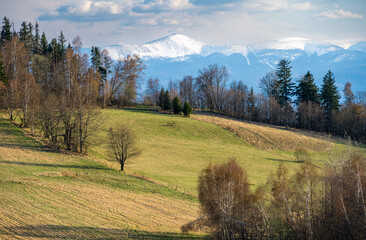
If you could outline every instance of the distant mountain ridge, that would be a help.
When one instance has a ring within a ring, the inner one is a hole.
[[[129,55],[138,54],[147,66],[145,78],[158,77],[162,85],[166,86],[169,80],[180,80],[186,75],[196,76],[200,68],[213,64],[225,65],[229,70],[232,80],[243,80],[248,86],[252,86],[258,90],[258,82],[267,72],[275,70],[279,60],[285,58],[291,61],[293,80],[297,80],[308,71],[312,72],[319,87],[325,74],[328,70],[334,71],[339,92],[343,89],[344,84],[349,80],[352,84],[354,91],[366,91],[366,42],[359,42],[346,49],[339,45],[328,42],[318,42],[303,38],[285,38],[257,44],[239,45],[217,45],[207,44],[180,34],[174,34],[142,44],[121,44],[106,46],[101,48],[108,50],[110,56],[115,60],[121,59]]]

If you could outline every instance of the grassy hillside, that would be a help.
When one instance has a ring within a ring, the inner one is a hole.
[[[334,145],[321,140],[305,136],[300,133],[267,126],[263,126],[220,118],[197,115],[191,118],[187,118],[140,109],[103,109],[104,119],[100,129],[93,140],[94,145],[90,147],[88,156],[52,152],[47,148],[23,133],[19,128],[0,117],[0,239],[60,238],[65,239],[105,238],[112,239],[130,238],[141,239],[172,239],[201,238],[203,235],[181,235],[180,226],[198,217],[199,213],[197,194],[197,180],[201,170],[209,164],[226,161],[231,157],[236,157],[240,165],[246,168],[253,186],[265,183],[268,175],[281,163],[285,163],[292,172],[301,165],[295,161],[293,150],[306,143],[309,150],[324,150]],[[120,123],[125,123],[136,132],[139,147],[143,150],[141,156],[127,161],[124,174],[118,171],[119,165],[110,159],[108,149],[108,129]],[[326,152],[311,151],[311,155],[316,159],[324,159]],[[290,147],[272,147],[277,145]]]
[[[286,163],[291,171],[299,166],[294,157],[293,151],[287,149],[283,150],[258,148],[245,139],[221,126],[207,122],[166,114],[157,113],[153,111],[131,109],[129,110],[110,109],[104,111],[105,119],[97,138],[96,145],[89,151],[117,169],[119,164],[112,162],[108,162],[107,134],[109,127],[114,126],[119,123],[124,123],[131,127],[137,134],[139,145],[143,150],[142,155],[127,162],[125,168],[128,173],[140,175],[148,178],[181,191],[196,194],[197,178],[201,170],[211,162],[215,163],[225,161],[231,157],[236,157],[239,163],[247,169],[252,184],[265,184],[268,174],[272,171],[281,163]],[[304,145],[302,140],[309,142],[314,141],[330,146],[326,142],[280,129],[267,127],[257,128],[258,131],[264,128],[270,129],[272,135],[277,135],[284,139],[296,136],[292,143],[295,147]],[[326,155],[323,153],[312,152],[313,157],[318,158]]]
[[[90,159],[68,154],[53,153],[32,139],[24,135],[21,130],[4,119],[0,119],[0,239],[23,239],[42,238],[75,239],[172,239],[201,238],[198,235],[180,235],[180,226],[198,217],[198,204],[196,199],[161,186],[118,172]]]

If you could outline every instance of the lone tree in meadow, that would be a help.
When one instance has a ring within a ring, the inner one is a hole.
[[[109,144],[112,151],[113,157],[113,158],[119,162],[121,166],[121,171],[125,170],[124,169],[124,166],[127,159],[138,156],[141,152],[141,150],[140,149],[136,147],[136,137],[131,128],[130,128],[123,124],[119,124],[115,129],[111,128],[110,127],[109,134],[110,141]]]

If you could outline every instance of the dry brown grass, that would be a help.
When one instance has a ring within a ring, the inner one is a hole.
[[[237,120],[232,118],[206,113],[196,113],[191,117],[194,119],[211,123],[218,125],[236,134],[245,140],[245,141],[254,146],[261,149],[272,150],[295,150],[301,147],[310,151],[325,151],[331,148],[333,146],[330,142],[322,140],[318,138],[304,135],[301,131],[282,129],[279,127],[275,127],[267,125]]]
[[[180,230],[181,225],[198,218],[198,202],[181,198],[173,194],[168,193],[160,186],[154,187],[153,183],[130,177],[80,156],[55,153],[51,152],[23,134],[0,118],[0,239],[176,239],[197,238],[201,236],[189,235],[181,235]],[[154,189],[149,192],[143,188]],[[142,190],[133,190],[139,186]]]

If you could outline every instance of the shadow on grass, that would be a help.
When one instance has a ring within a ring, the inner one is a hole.
[[[298,161],[292,160],[278,159],[270,158],[266,158],[266,160],[274,161],[286,163],[300,163]]]
[[[19,236],[27,238],[30,237],[34,238],[53,239],[150,239],[154,240],[165,239],[205,239],[201,236],[194,235],[188,234],[170,233],[164,232],[151,232],[134,230],[130,230],[110,228],[84,227],[80,227],[57,225],[28,225],[26,226],[20,226],[0,227],[0,234],[7,236],[19,237]]]
[[[3,119],[0,119],[0,133],[1,133],[6,136],[4,136],[0,137],[0,146],[2,147],[15,148],[22,148],[37,151],[42,151],[49,152],[52,151],[48,148],[43,146],[39,143],[33,139],[29,137],[27,137],[21,129],[10,122]]]
[[[87,169],[106,170],[110,170],[110,169],[106,167],[102,167],[83,165],[60,165],[56,164],[40,163],[31,163],[25,162],[7,161],[0,161],[0,163],[10,164],[24,166],[30,166],[47,167],[66,168],[72,168],[83,169]]]

